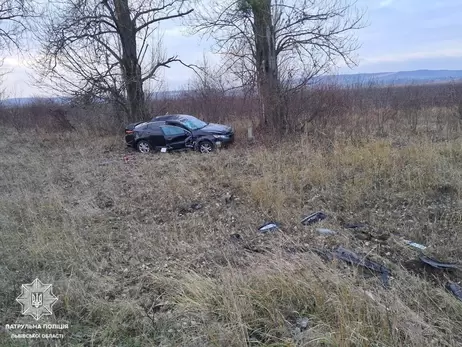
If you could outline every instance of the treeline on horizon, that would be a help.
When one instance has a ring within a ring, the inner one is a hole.
[[[376,119],[378,123],[385,123],[398,118],[402,121],[410,117],[418,118],[420,113],[433,109],[433,116],[438,117],[442,112],[458,124],[462,121],[462,82],[438,83],[431,84],[387,85],[366,82],[352,85],[318,84],[303,88],[292,94],[286,101],[286,105],[290,119],[295,131],[304,130],[307,124],[314,123],[318,126],[326,127],[330,124],[348,123],[353,115],[359,116],[372,122]],[[115,133],[120,131],[127,121],[122,113],[110,102],[70,98],[63,102],[59,102],[55,99],[37,98],[24,105],[1,105],[0,123],[5,126],[10,126],[19,130],[30,129],[76,131],[83,128],[105,133]],[[176,113],[191,114],[208,121],[218,122],[235,121],[248,121],[258,125],[260,106],[258,94],[242,90],[237,94],[219,86],[211,87],[197,84],[169,96],[166,92],[153,93],[148,97],[149,114],[153,116],[168,113]],[[413,119],[414,127],[418,126]]]

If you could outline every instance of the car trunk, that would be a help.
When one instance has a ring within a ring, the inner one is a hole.
[[[135,122],[137,123],[132,123],[127,125],[125,128],[125,138],[127,145],[133,145],[134,138],[135,136],[134,131],[135,127],[144,122]]]

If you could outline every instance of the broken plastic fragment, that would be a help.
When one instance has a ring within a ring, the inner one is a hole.
[[[325,228],[320,228],[316,229],[318,233],[319,233],[323,235],[335,235],[336,233],[335,231]]]
[[[136,159],[136,157],[132,155],[124,155],[123,159],[125,163],[127,163]]]
[[[302,331],[307,329],[310,323],[309,318],[305,317],[301,317],[297,319],[296,324],[300,329]]]
[[[445,287],[449,291],[458,299],[461,301],[462,301],[462,287],[456,283],[454,283],[448,282]]]
[[[242,240],[242,236],[241,235],[237,233],[234,233],[230,235],[230,238],[233,240]]]
[[[259,227],[258,230],[264,233],[269,232],[275,231],[275,230],[279,229],[279,224],[274,222],[268,222]]]
[[[190,205],[191,209],[195,210],[199,210],[202,209],[203,205],[202,207],[202,204],[198,203],[194,203]]]
[[[380,273],[382,281],[385,287],[389,287],[389,280],[390,270],[387,268],[379,264],[358,255],[352,251],[349,250],[342,247],[338,247],[333,253],[334,257],[338,259],[342,260],[352,265],[358,265],[366,268],[372,271]]]
[[[321,212],[316,212],[302,219],[301,223],[304,225],[310,225],[325,219],[327,218],[327,215],[325,213]]]
[[[418,257],[422,262],[432,267],[439,269],[458,269],[459,267],[459,265],[454,263],[444,263],[439,261],[435,259],[433,259],[423,255],[422,255]]]
[[[427,247],[421,244],[416,243],[411,241],[405,240],[405,243],[409,246],[422,250],[425,250]]]
[[[366,228],[367,226],[367,224],[361,223],[348,223],[343,226],[346,228],[353,229]]]

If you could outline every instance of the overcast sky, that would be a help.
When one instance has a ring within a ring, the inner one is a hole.
[[[357,0],[360,6],[367,9],[366,18],[369,26],[357,32],[361,47],[357,53],[359,60],[359,65],[353,69],[339,67],[339,73],[385,72],[422,69],[462,69],[462,4],[460,0]],[[204,42],[197,38],[186,35],[181,27],[175,27],[171,24],[164,34],[164,46],[169,55],[176,54],[186,62],[195,63],[201,61],[204,53],[208,54],[210,43]],[[27,70],[27,61],[17,56],[10,56],[5,59],[5,67],[14,70],[4,78],[3,84],[7,92],[7,97],[19,97],[44,96],[44,91],[31,85]],[[185,86],[191,74],[187,69],[174,64],[170,69],[165,70],[164,75],[168,89],[177,89]]]

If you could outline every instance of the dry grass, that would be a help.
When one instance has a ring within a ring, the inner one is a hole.
[[[429,245],[429,253],[448,261],[462,260],[462,239],[457,236],[462,224],[462,142],[460,138],[439,142],[423,136],[352,139],[340,136],[316,142],[310,137],[301,137],[273,147],[234,148],[207,156],[196,154],[135,155],[136,159],[125,163],[123,157],[127,152],[120,137],[89,138],[71,134],[60,136],[17,133],[10,129],[3,129],[1,138],[0,249],[0,313],[2,325],[26,319],[19,317],[19,305],[15,301],[22,283],[30,283],[35,277],[52,284],[59,298],[52,321],[71,323],[65,344],[76,346],[453,346],[462,344],[462,304],[443,289],[446,279],[460,280],[460,273],[427,273],[410,262],[418,254],[403,244],[402,237]],[[331,248],[339,245],[349,247],[390,267],[394,273],[390,290],[384,290],[378,278],[342,264],[324,262],[306,247]],[[330,218],[312,227],[304,227],[299,223],[302,216],[318,210],[324,210]],[[281,232],[266,235],[259,234],[256,229],[262,222],[273,219],[282,223]],[[366,233],[352,232],[342,228],[343,222],[366,222],[371,225]],[[334,236],[319,236],[316,227],[327,227],[340,232]],[[310,323],[305,331],[297,329],[297,318],[307,317]],[[14,344],[5,332],[0,337],[0,345]],[[242,240],[236,241],[229,238],[232,233],[240,233]],[[198,210],[191,208],[193,203],[202,204]],[[239,133],[246,134],[243,123]]]

